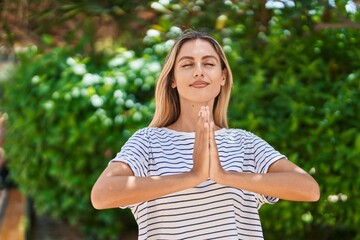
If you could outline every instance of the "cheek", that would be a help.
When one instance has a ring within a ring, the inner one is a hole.
[[[189,84],[190,80],[191,82],[190,76],[191,78],[191,74],[190,74],[186,71],[176,71],[175,69],[174,76],[174,80],[173,82],[177,85],[175,86],[179,87],[179,85],[184,85]]]

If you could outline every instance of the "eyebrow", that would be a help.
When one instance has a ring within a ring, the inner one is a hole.
[[[192,60],[195,58],[191,56],[184,56],[182,57],[177,61],[179,62],[186,59]],[[216,60],[217,61],[219,60],[213,55],[206,55],[201,58],[204,59],[211,58]]]

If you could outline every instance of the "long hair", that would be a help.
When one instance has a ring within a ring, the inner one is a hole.
[[[180,101],[177,89],[172,88],[171,85],[174,78],[174,67],[176,58],[183,44],[188,41],[196,39],[201,39],[210,43],[214,48],[220,59],[222,70],[226,69],[226,78],[225,85],[221,87],[219,95],[215,98],[213,111],[214,123],[218,126],[224,128],[228,128],[227,113],[233,81],[232,73],[225,55],[219,43],[212,37],[205,33],[193,31],[186,32],[176,41],[166,57],[164,65],[159,77],[155,91],[155,102],[156,106],[154,116],[149,126],[152,127],[166,127],[177,121],[180,114]]]

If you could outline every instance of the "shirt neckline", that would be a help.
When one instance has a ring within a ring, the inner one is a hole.
[[[195,132],[186,132],[178,131],[171,129],[170,129],[166,127],[162,127],[161,129],[165,130],[167,132],[181,135],[194,136],[195,134]],[[222,128],[220,129],[215,131],[215,135],[218,135],[223,133],[227,130],[226,128]]]

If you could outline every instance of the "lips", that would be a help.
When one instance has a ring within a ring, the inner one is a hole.
[[[209,83],[204,81],[197,81],[189,85],[192,87],[197,88],[203,88],[209,85]]]

